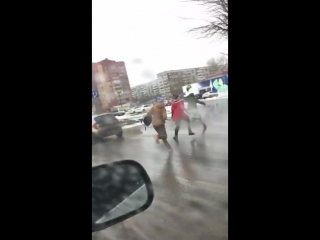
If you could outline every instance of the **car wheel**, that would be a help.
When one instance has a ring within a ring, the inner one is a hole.
[[[142,112],[146,112],[146,110],[144,108]]]
[[[122,128],[117,135],[116,134],[117,138],[122,138],[123,133]]]
[[[98,142],[97,138],[93,135],[92,136],[92,144],[94,144]]]

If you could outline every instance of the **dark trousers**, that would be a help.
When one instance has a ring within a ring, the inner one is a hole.
[[[171,149],[171,147],[167,140],[167,134],[166,130],[165,125],[160,125],[158,126],[153,126],[155,130],[158,134],[158,139],[164,140],[163,141],[163,142],[168,149]]]
[[[166,130],[165,125],[160,125],[158,126],[154,126],[154,128],[158,134],[158,138],[164,140],[168,139],[167,138],[167,134]]]
[[[178,136],[178,133],[180,128],[181,122],[182,120],[179,120],[174,123],[176,124],[175,131],[175,136]],[[190,119],[188,118],[183,120],[183,121],[186,121],[188,125],[188,129],[189,133],[192,132],[191,128]]]

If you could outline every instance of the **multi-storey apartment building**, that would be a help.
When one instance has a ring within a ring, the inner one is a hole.
[[[182,87],[186,85],[202,81],[207,79],[207,77],[217,73],[217,67],[209,66],[204,67],[177,70],[173,70],[167,71],[157,74],[157,80],[151,81],[147,83],[141,84],[131,88],[132,92],[132,96],[137,99],[157,97],[155,96],[161,96],[170,98],[174,93],[178,94],[182,94]]]
[[[152,98],[156,97],[159,93],[158,86],[158,81],[156,80],[154,80],[149,82],[135,86],[131,88],[132,92],[132,96],[137,99],[146,98]]]
[[[98,101],[100,101],[102,109],[109,109],[114,106],[126,103],[132,101],[132,97],[130,85],[125,65],[122,61],[118,62],[106,59],[99,62],[92,64],[92,72],[93,80],[92,78],[93,85],[93,89],[95,88],[99,93],[99,98],[96,100],[92,100],[95,102],[95,106],[99,106]]]
[[[182,86],[183,86],[205,80],[207,77],[216,73],[218,72],[217,67],[211,66],[207,66],[205,67],[193,68],[177,70],[173,70],[167,71],[157,74],[158,81],[159,91],[160,94],[166,97],[170,97],[173,93],[180,94],[182,93]]]

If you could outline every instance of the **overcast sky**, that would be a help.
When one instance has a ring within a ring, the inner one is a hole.
[[[121,61],[125,61],[131,87],[143,83],[156,79],[156,74],[166,70],[170,70],[205,66],[208,59],[219,56],[219,52],[228,52],[228,40],[198,39],[186,31],[191,28],[197,26],[201,26],[204,22],[197,20],[184,20],[179,17],[201,19],[208,19],[203,7],[197,5],[193,3],[182,2],[182,0],[93,0],[92,9],[92,61],[96,62],[107,58],[111,60]]]

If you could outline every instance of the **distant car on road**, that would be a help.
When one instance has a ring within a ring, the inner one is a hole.
[[[219,96],[218,95],[218,94],[211,91],[209,91],[207,92],[202,95],[202,99],[210,98],[215,97]]]
[[[122,126],[122,125],[119,121],[114,115],[113,113],[104,113],[106,114],[97,115],[93,115],[92,118],[92,142],[93,144],[106,137],[110,136],[115,135],[119,138],[121,138],[123,133]]]
[[[136,109],[140,108],[139,107],[135,107],[130,109],[127,111],[129,114],[135,114],[136,113]]]
[[[152,105],[150,104],[146,104],[144,105],[143,105],[135,109],[135,113],[144,113],[149,111],[152,107]]]
[[[111,112],[114,116],[121,116],[125,115],[126,112],[124,111],[120,111],[122,110],[115,109],[115,110]]]
[[[132,122],[136,122],[140,121],[140,119],[144,118],[140,115],[142,114],[135,115],[131,115],[131,114],[127,112],[125,115],[120,116],[116,116],[117,119],[121,122],[125,123]]]

